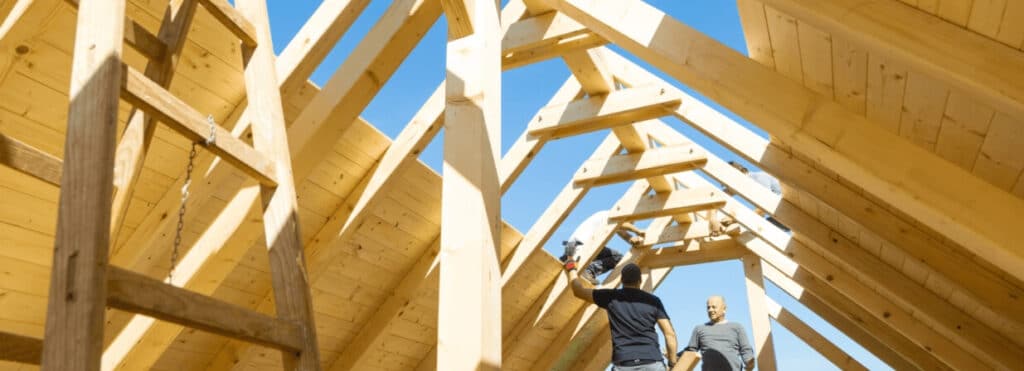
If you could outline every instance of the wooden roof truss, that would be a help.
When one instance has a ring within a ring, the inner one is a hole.
[[[645,289],[654,290],[675,267],[734,259],[742,260],[759,368],[775,369],[770,320],[777,321],[841,369],[866,368],[764,293],[766,278],[895,369],[1014,369],[1024,356],[1024,246],[1017,234],[1024,203],[1024,30],[1011,24],[1020,6],[943,0],[934,8],[911,1],[737,0],[750,59],[641,1],[512,0],[499,12],[494,2],[394,0],[322,88],[307,79],[368,5],[368,0],[324,1],[281,54],[273,57],[265,5],[262,1],[174,0],[167,4],[113,0],[0,0],[0,93],[0,158],[5,208],[25,211],[0,215],[0,268],[13,271],[0,289],[0,330],[0,367],[63,369],[495,369],[601,370],[611,358],[607,318],[574,297],[557,260],[541,248],[592,187],[623,183],[631,186],[611,208],[609,221],[581,251],[585,265],[623,221],[651,220],[645,245],[633,248],[601,285],[613,288],[626,261],[643,266]],[[447,76],[392,143],[359,115],[441,15],[448,20]],[[610,132],[524,236],[500,220],[500,198],[548,142],[595,131]],[[500,153],[500,71],[561,57],[572,73],[504,155]],[[774,195],[661,118],[676,118],[782,181],[783,195]],[[185,179],[180,160],[191,142],[202,142],[189,195],[181,257],[171,275],[166,263]],[[606,46],[614,44],[763,129],[772,139],[759,135]],[[445,126],[444,179],[415,159]],[[41,94],[51,88],[51,104],[67,104],[67,115],[54,114],[17,95]],[[709,220],[724,215],[742,226],[735,236],[712,234]],[[793,231],[784,232],[758,214],[767,213]]]

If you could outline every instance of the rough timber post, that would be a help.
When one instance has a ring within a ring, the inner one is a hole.
[[[320,370],[320,360],[308,276],[306,275],[304,253],[299,231],[298,208],[287,135],[277,77],[266,4],[265,0],[236,0],[238,11],[255,26],[257,47],[244,47],[243,55],[246,62],[244,73],[252,123],[253,141],[254,147],[273,161],[278,183],[276,188],[261,186],[266,244],[269,250],[269,256],[277,317],[297,324],[303,329],[303,342],[299,353],[282,352],[282,362],[286,370]]]
[[[500,156],[500,116],[501,33],[497,1],[450,0],[442,1],[449,23],[449,41],[447,47],[447,69],[442,208],[437,370],[497,370],[501,368],[501,275],[498,257],[500,235],[500,187],[497,167]]]
[[[83,0],[80,4],[73,57],[68,118],[63,171],[45,331],[42,370],[99,370],[102,352],[106,291],[106,277],[110,232],[111,202],[114,158],[117,130],[119,97],[122,71],[121,62],[125,9],[125,0]]]
[[[744,266],[745,281],[749,308],[751,316],[751,324],[756,356],[756,369],[770,371],[776,370],[776,365],[771,327],[763,278],[761,257],[755,254],[749,253],[742,258]]]

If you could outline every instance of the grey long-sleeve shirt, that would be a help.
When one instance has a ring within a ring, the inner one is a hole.
[[[701,353],[702,365],[702,370],[732,370],[739,371],[748,362],[754,358],[753,350],[748,341],[744,327],[740,323],[729,322],[714,324],[709,322],[695,327],[689,342],[684,351],[693,351]]]

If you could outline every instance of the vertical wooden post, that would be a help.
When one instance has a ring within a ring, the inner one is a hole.
[[[271,268],[277,317],[298,324],[303,328],[303,343],[300,353],[282,352],[282,360],[286,370],[320,370],[319,350],[316,338],[309,282],[305,269],[304,253],[299,232],[298,209],[287,136],[275,66],[275,57],[272,45],[266,3],[262,0],[237,0],[236,5],[240,13],[255,26],[257,46],[253,48],[243,47],[246,66],[244,71],[252,130],[254,147],[273,161],[278,181],[277,188],[261,187],[265,232]]]
[[[447,50],[447,69],[442,208],[437,370],[497,370],[501,368],[501,275],[498,251],[500,236],[500,185],[497,167],[500,156],[500,126],[501,32],[496,1],[442,1],[450,23],[465,23],[452,18],[468,15],[473,34],[463,35],[455,28],[450,29]]]
[[[764,287],[761,258],[755,254],[751,253],[743,257],[745,280],[750,312],[756,358],[756,369],[767,371],[776,371],[776,366],[773,342],[771,332],[770,316]]]
[[[106,291],[106,276],[109,239],[110,208],[118,114],[119,96],[122,72],[121,57],[125,10],[125,0],[82,0],[79,9],[69,94],[70,101],[56,235],[49,294],[42,366],[42,370],[99,370],[102,352]]]

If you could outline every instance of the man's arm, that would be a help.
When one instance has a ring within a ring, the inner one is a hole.
[[[616,231],[616,234],[625,241],[631,245],[635,246],[643,243],[645,236],[645,232],[634,225],[630,222],[622,222]],[[631,235],[627,232],[633,232],[636,235]]]
[[[678,346],[677,341],[677,337],[671,322],[668,318],[663,318],[656,320],[663,334],[665,339],[666,353],[670,367],[675,365],[678,359],[676,354]]]
[[[742,326],[736,325],[737,335],[737,340],[739,347],[741,357],[745,364],[745,370],[749,371],[754,369],[755,361],[754,353],[746,335],[745,329]]]
[[[590,303],[594,303],[593,293],[593,289],[585,286],[584,281],[580,279],[575,268],[567,270],[568,277],[573,294],[578,298]]]

